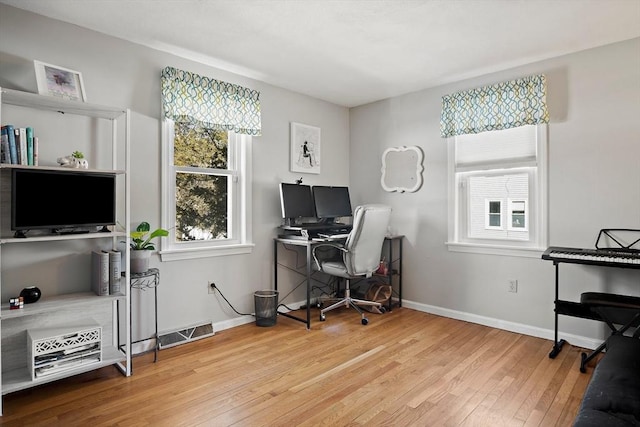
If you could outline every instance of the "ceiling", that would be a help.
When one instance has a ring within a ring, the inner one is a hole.
[[[90,0],[0,0],[6,4],[171,53],[274,85],[347,107],[357,106],[378,100],[493,72],[536,61],[640,36],[640,0]]]

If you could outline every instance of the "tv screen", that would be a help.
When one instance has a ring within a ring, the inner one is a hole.
[[[75,171],[36,170],[16,168],[12,169],[11,202],[11,229],[15,231],[23,231],[37,229],[50,229],[54,232],[77,229],[77,231],[90,231],[88,227],[115,225],[116,221],[116,175],[107,173],[90,173]]]
[[[352,209],[350,199],[349,191],[348,187],[317,186],[313,186],[313,196],[316,216],[321,219],[328,219],[342,217],[352,216]]]
[[[280,198],[281,202],[282,218],[287,219],[292,219],[304,217],[315,217],[311,188],[311,187],[307,185],[286,183],[280,183]]]

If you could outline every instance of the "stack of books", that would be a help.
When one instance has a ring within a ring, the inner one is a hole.
[[[100,296],[111,295],[122,295],[121,283],[123,279],[121,273],[121,252],[116,250],[102,251],[96,250],[92,252],[92,287],[95,293]]]
[[[0,127],[0,146],[1,150],[0,159],[0,163],[23,165],[38,165],[38,137],[34,136],[34,132],[32,127],[17,127],[8,124]]]

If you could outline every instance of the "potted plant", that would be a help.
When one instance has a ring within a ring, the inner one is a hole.
[[[148,271],[149,259],[151,251],[155,250],[155,245],[151,240],[158,237],[168,236],[168,231],[162,228],[158,228],[152,232],[148,222],[142,222],[137,227],[135,231],[131,231],[130,235],[131,239],[130,244],[130,267],[131,273],[143,273]]]

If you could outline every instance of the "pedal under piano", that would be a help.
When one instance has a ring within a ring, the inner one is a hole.
[[[621,328],[615,329],[610,320],[601,314],[602,312],[594,309],[592,304],[586,304],[582,302],[559,300],[559,267],[560,263],[579,264],[606,267],[634,269],[640,270],[640,230],[632,229],[601,229],[596,242],[595,249],[572,248],[566,247],[549,247],[542,256],[542,260],[551,260],[555,267],[555,308],[554,345],[548,357],[555,358],[561,350],[565,340],[558,338],[558,315],[564,315],[602,321],[607,323],[614,333],[624,333],[629,327],[637,327],[640,323],[640,307],[637,311],[637,315]],[[603,297],[612,301],[613,306],[617,305],[633,307],[640,301],[638,297],[625,296],[610,294],[587,293],[582,296],[586,298],[597,296]],[[585,372],[585,364],[604,348],[604,343],[588,356],[584,352],[582,355],[581,372]]]

